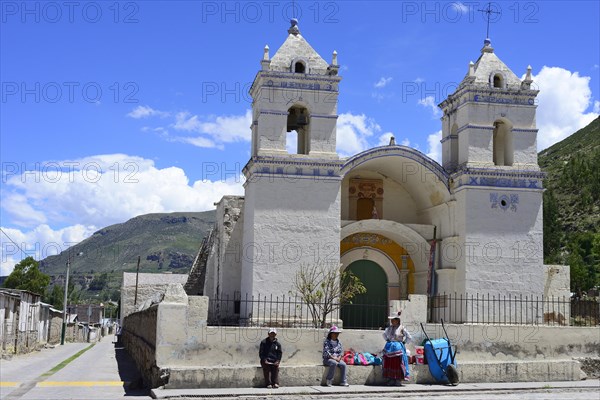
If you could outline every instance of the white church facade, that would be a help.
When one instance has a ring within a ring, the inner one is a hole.
[[[413,148],[394,144],[373,148],[344,159],[336,153],[336,129],[338,97],[342,91],[336,52],[328,64],[306,41],[293,20],[287,39],[271,58],[267,46],[250,92],[252,97],[251,156],[243,171],[246,178],[244,196],[225,196],[217,205],[217,224],[205,251],[206,267],[201,293],[211,298],[250,298],[254,296],[289,296],[294,275],[302,264],[327,263],[358,275],[367,288],[367,295],[388,303],[420,294],[428,295],[444,293],[535,296],[548,294],[548,266],[543,265],[542,172],[537,164],[536,91],[532,86],[531,67],[522,81],[497,56],[487,39],[478,60],[470,65],[458,89],[439,105],[442,111],[442,165]],[[297,154],[287,153],[289,132],[297,132]]]

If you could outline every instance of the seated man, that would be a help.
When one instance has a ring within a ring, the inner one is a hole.
[[[277,332],[275,328],[270,328],[268,331],[268,337],[261,341],[260,345],[259,356],[264,375],[266,388],[279,388],[278,374],[278,370],[282,355],[282,346],[276,339]]]

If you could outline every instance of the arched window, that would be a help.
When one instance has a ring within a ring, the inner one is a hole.
[[[303,62],[299,61],[296,61],[294,65],[294,72],[297,73],[305,73],[305,65]]]
[[[500,74],[498,73],[494,75],[493,80],[493,87],[496,88],[503,88],[504,86],[503,76]]]
[[[306,108],[298,105],[292,107],[288,110],[287,125],[286,132],[296,132],[297,138],[296,154],[309,154],[310,148],[309,125],[310,121],[310,117]],[[288,135],[287,140],[293,139],[293,135]],[[286,146],[289,152],[294,146]]]
[[[493,159],[494,165],[501,166],[512,166],[514,155],[513,140],[512,127],[508,122],[498,120],[494,123],[493,140]]]

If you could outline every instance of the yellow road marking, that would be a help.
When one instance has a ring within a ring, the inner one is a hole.
[[[102,386],[123,386],[125,382],[119,381],[44,381],[39,383],[35,386],[40,387],[47,387],[68,386],[72,387],[77,386],[83,387]]]
[[[0,387],[15,387],[19,385],[21,383],[19,382],[0,382]]]

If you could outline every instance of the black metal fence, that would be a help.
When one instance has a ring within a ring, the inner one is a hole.
[[[535,325],[584,326],[596,326],[600,324],[600,303],[596,300],[589,300],[538,296],[497,296],[486,294],[442,294],[427,298],[427,322],[438,323],[442,318],[445,322],[454,323]],[[359,303],[347,304],[325,303],[307,304],[298,297],[286,296],[260,296],[239,298],[239,296],[210,299],[208,321],[209,325],[218,326],[243,326],[300,327],[304,328],[325,327],[343,323],[344,328],[365,329],[381,329],[386,325],[389,308],[388,304],[382,304],[364,299]],[[332,310],[323,318],[323,308]]]
[[[288,296],[262,296],[240,298],[239,296],[218,298],[211,298],[209,302],[208,324],[218,326],[259,326],[282,327],[300,327],[304,328],[327,327],[340,324],[342,319],[345,328],[366,329],[378,329],[385,326],[388,309],[388,304],[374,304],[365,299],[365,303],[357,304],[319,303],[307,304],[298,297]],[[324,317],[322,310],[326,308],[333,310]]]
[[[437,322],[441,319],[457,323],[503,324],[536,325],[585,326],[595,326],[600,324],[600,304],[598,300],[576,299],[566,297],[514,295],[503,296],[484,294],[454,294],[439,294],[428,299],[428,322]]]

